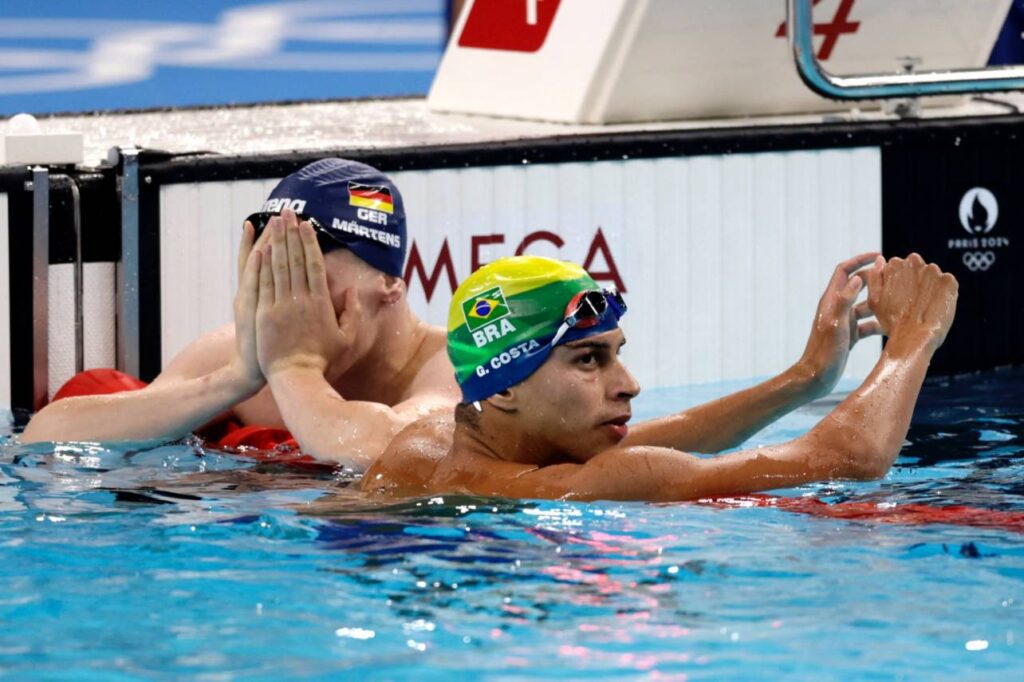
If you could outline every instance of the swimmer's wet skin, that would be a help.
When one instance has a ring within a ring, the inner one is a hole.
[[[364,490],[396,495],[455,493],[512,497],[673,501],[732,495],[781,488],[827,479],[875,479],[887,473],[902,444],[930,359],[943,342],[954,318],[958,287],[956,280],[914,254],[906,259],[877,257],[867,272],[856,272],[873,259],[860,257],[840,265],[822,299],[806,352],[794,369],[776,379],[712,404],[628,428],[631,401],[640,387],[618,357],[625,338],[617,323],[621,312],[578,266],[542,258],[520,257],[499,260],[474,273],[455,293],[449,318],[449,352],[464,394],[453,421],[437,418],[418,421],[401,432],[363,478]],[[878,362],[863,384],[807,434],[784,444],[700,459],[683,451],[725,448],[832,386],[807,384],[807,376],[837,378],[859,333],[884,332],[890,338]],[[867,305],[855,303],[865,279],[869,289]],[[592,310],[580,310],[581,300],[589,300]],[[873,312],[875,320],[856,322]]]

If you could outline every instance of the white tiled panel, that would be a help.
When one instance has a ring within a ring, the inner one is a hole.
[[[83,264],[83,316],[84,320],[83,339],[83,359],[85,369],[101,367],[114,367],[116,363],[116,264],[112,262],[97,262]]]
[[[116,330],[115,305],[116,299],[115,264],[111,262],[83,264],[83,369],[116,366]],[[74,264],[49,265],[48,314],[48,353],[49,359],[48,396],[52,396],[63,384],[75,374],[76,362]]]
[[[47,395],[52,396],[62,384],[74,375],[76,367],[74,267],[72,263],[49,265],[48,272],[48,377]]]

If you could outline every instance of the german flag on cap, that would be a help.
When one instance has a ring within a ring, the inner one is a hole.
[[[389,187],[382,186],[366,185],[353,182],[348,182],[348,188],[350,205],[384,212],[393,215],[394,209],[392,195]]]

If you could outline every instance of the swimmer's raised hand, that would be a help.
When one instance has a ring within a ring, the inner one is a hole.
[[[256,313],[258,297],[258,283],[261,264],[261,253],[253,249],[254,235],[253,226],[247,220],[243,229],[239,252],[238,288],[234,299],[235,335],[237,357],[233,362],[239,375],[255,389],[262,386],[265,380],[258,361],[256,337]]]
[[[862,268],[873,263],[880,254],[874,253],[864,253],[841,262],[836,268],[819,302],[811,332],[806,348],[797,366],[801,374],[808,377],[814,394],[824,395],[830,392],[841,377],[851,348],[861,339],[881,333],[878,321],[871,319],[872,313],[867,302],[855,303],[863,288],[865,274]]]
[[[266,230],[270,233],[269,242],[262,247],[258,306],[256,316],[258,357],[260,366],[269,380],[275,372],[295,368],[308,368],[324,374],[330,360],[344,354],[354,330],[341,331],[340,320],[336,318],[328,289],[324,260],[312,226],[306,222],[299,224],[293,211],[285,210],[282,215],[271,219]]]
[[[879,263],[868,272],[869,304],[874,312],[883,331],[890,339],[890,343],[899,341],[911,344],[924,343],[932,352],[943,343],[954,319],[958,294],[958,282],[952,274],[942,272],[936,264],[926,264],[919,254],[913,253],[907,259],[893,258],[883,264]]]

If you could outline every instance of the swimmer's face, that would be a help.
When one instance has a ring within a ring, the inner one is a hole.
[[[355,288],[364,307],[369,303],[370,295],[381,278],[381,273],[344,248],[337,248],[324,255],[326,275],[329,290],[336,314],[341,314],[344,298],[344,294],[347,289]]]
[[[525,433],[542,441],[552,449],[565,454],[577,461],[586,461],[603,451],[616,445],[627,435],[626,423],[631,417],[631,401],[640,391],[640,385],[621,361],[620,352],[626,340],[620,328],[556,347],[545,363],[527,380],[515,387],[516,395]]]
[[[380,326],[377,322],[377,316],[384,307],[384,292],[385,282],[388,276],[366,263],[347,249],[341,248],[328,252],[324,257],[328,288],[335,314],[340,319],[346,305],[346,293],[350,290],[354,290],[357,307],[348,313],[353,315],[351,329],[359,330],[348,351],[354,357],[361,357],[370,351],[379,341]]]

